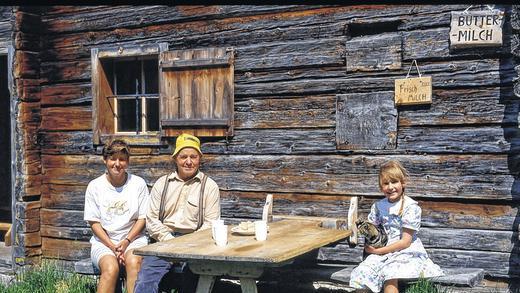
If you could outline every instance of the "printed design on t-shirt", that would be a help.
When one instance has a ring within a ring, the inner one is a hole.
[[[126,199],[121,199],[119,200],[115,200],[111,202],[109,202],[106,206],[107,216],[110,220],[113,216],[119,216],[123,215],[127,212],[129,211],[128,204],[128,203]]]

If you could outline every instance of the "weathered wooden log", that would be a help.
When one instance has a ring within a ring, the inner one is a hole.
[[[175,48],[211,46],[213,40],[217,37],[223,44],[244,45],[250,45],[252,40],[256,42],[270,42],[282,40],[296,40],[306,38],[310,36],[317,38],[324,36],[332,37],[345,35],[345,30],[349,33],[348,24],[354,22],[368,27],[374,24],[389,22],[398,22],[400,30],[409,31],[415,29],[441,25],[449,25],[449,12],[458,9],[464,10],[463,6],[429,6],[425,5],[408,11],[404,10],[400,7],[386,6],[371,6],[371,10],[361,6],[341,7],[327,7],[314,9],[310,7],[303,11],[281,13],[284,17],[280,18],[277,13],[261,14],[233,18],[241,21],[234,21],[216,19],[209,23],[204,23],[204,34],[200,34],[200,25],[198,20],[168,23],[163,21],[157,26],[124,28],[118,29],[99,30],[102,26],[88,33],[88,38],[83,37],[83,32],[74,32],[64,35],[58,34],[52,35],[44,40],[44,46],[50,48],[46,54],[54,55],[53,57],[61,60],[68,54],[56,54],[57,48],[76,46],[87,49],[85,53],[89,52],[91,47],[102,44],[127,42],[138,43],[149,38],[156,42],[169,41]],[[44,21],[51,27],[55,25],[56,16],[60,19],[65,19],[65,15],[60,15],[59,9],[44,12]],[[91,11],[78,9],[67,11],[76,15],[95,13],[102,8],[96,8]],[[116,10],[111,12],[118,14],[112,17],[119,17],[122,12]],[[272,30],[274,20],[277,24],[276,30]],[[69,58],[70,60],[82,57],[77,55]],[[161,10],[161,14],[167,13]],[[349,13],[355,13],[354,17]],[[377,12],[377,18],[373,17]]]
[[[373,161],[366,157],[361,156],[349,163],[340,156],[330,160],[327,168],[323,169],[320,157],[299,156],[293,157],[288,156],[281,160],[277,157],[253,157],[249,156],[219,157],[208,157],[207,157],[203,167],[217,182],[222,190],[231,190],[283,192],[309,192],[335,194],[378,196],[380,193],[376,184],[378,165],[389,158],[377,158]],[[478,172],[483,168],[478,163],[473,164],[475,171],[467,171],[463,168],[459,169],[461,173],[445,173],[441,170],[447,171],[442,165],[421,167],[416,174],[413,160],[410,164],[411,170],[411,180],[415,183],[406,190],[413,197],[496,199],[512,199],[519,191],[511,172],[507,157],[501,156],[503,175],[498,174],[484,178]],[[42,163],[47,166],[43,179],[43,183],[70,184],[86,183],[103,173],[104,167],[99,156],[43,156]],[[134,158],[131,167],[148,182],[154,182],[157,178],[173,169],[171,159],[166,156]],[[360,168],[360,174],[343,172],[364,159],[372,169]],[[448,160],[441,158],[441,163],[460,164],[460,157],[456,156]],[[493,156],[482,156],[484,160],[494,160]],[[490,175],[501,169],[487,169]],[[76,165],[85,166],[80,170],[74,170]],[[466,162],[470,163],[471,157],[465,157]],[[292,166],[302,166],[301,170]],[[407,157],[394,157],[402,160]],[[212,174],[211,170],[220,170]],[[430,170],[427,174],[424,170]]]
[[[432,105],[426,108],[422,107],[409,107],[400,109],[398,126],[427,125],[451,125],[492,123],[511,124],[516,123],[519,102],[511,96],[505,97],[499,88],[486,88],[476,89],[469,88],[465,89],[451,89],[435,91]],[[265,99],[251,99],[235,102],[235,129],[252,129],[288,127],[334,127],[335,120],[334,96],[312,96],[308,97],[294,97],[288,98],[276,97]],[[82,104],[90,101],[90,89],[88,85],[80,84],[76,85],[48,86],[42,88],[42,104],[51,106]],[[69,115],[67,108],[63,108],[63,115]],[[43,144],[44,148],[53,146],[53,144]],[[89,126],[87,120],[82,128]],[[89,107],[85,107],[84,111],[88,112]],[[53,130],[49,121],[49,130]],[[47,135],[55,135],[54,132]],[[55,119],[51,117],[47,119]]]
[[[71,130],[92,130],[92,112],[90,107],[72,106],[67,107],[62,107],[42,108],[42,120],[40,129],[45,130],[51,130],[56,131],[60,130],[64,131]]]
[[[32,102],[40,102],[41,97],[40,92],[40,80],[31,78],[19,78],[16,82],[18,86],[16,87],[17,94],[19,99],[24,102],[29,102],[26,104],[38,104]]]
[[[90,227],[61,227],[50,225],[42,225],[41,228],[41,233],[40,231],[42,237],[48,237],[64,239],[78,240],[87,241],[92,237],[92,231]]]
[[[312,96],[308,97],[302,97],[282,98],[282,97],[263,99],[251,99],[239,102],[235,102],[235,129],[253,129],[286,127],[303,128],[330,127],[335,124],[335,109],[334,104],[335,100],[335,96]]]
[[[509,152],[513,154],[518,153],[520,144],[517,127],[506,127],[502,128],[496,127],[483,127],[445,128],[415,127],[401,127],[398,132],[398,148],[404,151],[412,149],[415,151],[429,153],[492,153]],[[426,139],[430,136],[435,136],[437,139]],[[437,138],[442,137],[442,139]]]
[[[42,243],[41,249],[43,253],[42,256],[48,258],[56,258],[64,260],[78,260],[90,257],[90,246],[91,246],[89,242],[72,240],[58,239],[57,238],[41,237]]]
[[[425,107],[408,107],[399,109],[399,126],[425,125],[441,125],[484,124],[491,123],[512,124],[517,123],[518,118],[519,104],[518,100],[514,98],[513,93],[505,93],[500,87],[494,88],[463,88],[440,90],[434,90],[431,106]]]
[[[38,61],[38,54],[34,52],[24,51],[16,51],[14,59],[13,74],[15,78],[25,78],[30,79],[39,77],[40,65]]]
[[[508,46],[506,45],[498,47],[482,47],[468,50],[450,51],[449,38],[444,37],[449,35],[450,27],[438,28],[433,29],[407,32],[403,32],[403,60],[408,60],[410,61],[415,59],[419,61],[422,59],[428,60],[440,58],[448,58],[472,56],[485,55],[496,55],[508,53],[507,50]],[[505,41],[509,39],[509,37],[504,37]]]
[[[92,104],[91,87],[91,83],[75,83],[73,84],[58,84],[43,86],[41,88],[41,106],[60,106],[80,104]]]
[[[494,230],[502,230],[511,231],[518,213],[518,208],[492,204],[472,203],[438,202],[418,199],[422,210],[422,226],[427,227],[446,227],[468,229],[478,229],[485,227]],[[348,196],[320,194],[296,194],[295,193],[274,193],[275,207],[275,213],[314,216],[345,217],[347,208]],[[47,209],[70,210],[82,211],[84,203],[84,194],[86,187],[86,182],[79,182],[71,185],[44,184],[42,190],[42,207]],[[227,191],[221,190],[223,217],[237,217],[250,218],[260,215],[262,204],[265,198],[265,192],[233,191]],[[361,202],[360,217],[366,217],[371,204],[374,202],[375,198],[367,198]]]
[[[214,19],[273,13],[279,13],[293,11],[298,11],[312,9],[314,6],[303,6],[297,5],[277,6],[273,5],[259,6],[251,6],[243,5],[227,6],[144,6],[137,10],[131,6],[119,6],[117,7],[109,6],[102,8],[96,7],[91,10],[82,9],[77,13],[69,13],[65,14],[55,13],[52,17],[53,21],[48,21],[52,18],[50,15],[46,21],[47,28],[50,33],[57,33],[94,30],[99,28],[112,29],[127,27],[138,27],[145,23],[155,23],[182,22]],[[72,18],[68,15],[73,15],[76,17]]]
[[[401,61],[402,40],[400,34],[397,33],[381,34],[357,37],[347,41],[346,46],[346,68],[348,72],[355,71],[370,71],[393,70],[399,70],[402,68]]]

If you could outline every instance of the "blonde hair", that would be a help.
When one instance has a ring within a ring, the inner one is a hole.
[[[384,182],[393,181],[397,180],[401,182],[401,184],[405,185],[408,181],[408,174],[407,170],[403,167],[401,163],[395,160],[391,160],[381,165],[379,173],[379,184],[380,190],[382,190]],[[403,187],[403,191],[401,195],[401,206],[399,212],[399,216],[402,216],[404,205],[404,186]]]

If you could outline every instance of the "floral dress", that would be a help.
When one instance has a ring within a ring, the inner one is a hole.
[[[386,280],[393,279],[428,277],[433,277],[440,276],[444,274],[438,265],[434,264],[428,256],[421,241],[417,236],[417,231],[419,231],[421,219],[421,209],[417,202],[406,196],[399,201],[394,203],[389,202],[386,198],[378,201],[372,205],[368,220],[376,225],[382,225],[388,236],[388,245],[398,241],[401,237],[402,227],[414,230],[411,246],[402,250],[382,255],[371,254],[357,267],[352,271],[350,281],[350,286],[357,289],[362,289],[367,287],[374,292],[380,292]],[[405,200],[402,216],[399,216],[399,210],[401,206],[401,200]]]

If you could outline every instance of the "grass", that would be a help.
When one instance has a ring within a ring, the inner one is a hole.
[[[67,272],[60,267],[56,262],[48,261],[44,261],[41,265],[30,267],[23,272],[18,274],[15,281],[8,286],[0,283],[0,293],[92,293],[96,291],[96,280],[87,276]]]
[[[409,286],[406,290],[405,293],[447,293],[446,289],[441,289],[436,285],[431,282],[427,279],[423,278],[419,278],[418,281]]]

